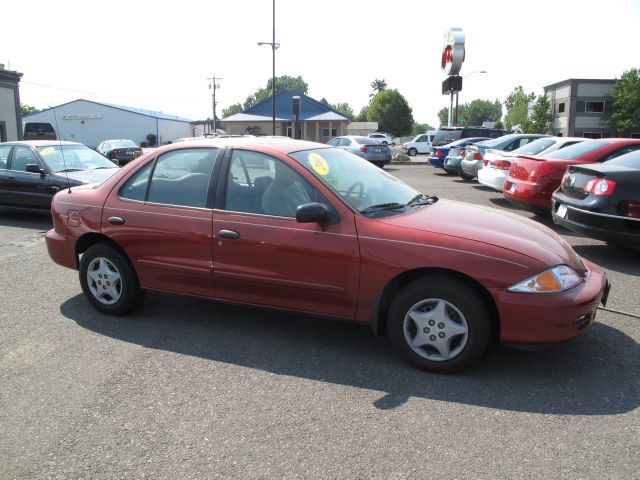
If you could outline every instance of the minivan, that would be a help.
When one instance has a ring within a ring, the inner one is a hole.
[[[23,140],[57,140],[57,136],[55,131],[53,127],[50,123],[42,122],[25,122],[23,129]]]

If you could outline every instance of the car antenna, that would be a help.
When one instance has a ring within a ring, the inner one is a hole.
[[[58,141],[63,162],[64,170],[67,182],[67,189],[68,189],[67,193],[71,194],[71,187],[68,175],[68,171],[66,166],[66,162],[63,147],[61,141],[60,135],[60,131],[55,107],[53,107],[54,121],[56,126]]]

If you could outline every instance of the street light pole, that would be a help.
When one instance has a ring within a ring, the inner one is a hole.
[[[275,0],[273,0],[273,31],[272,42],[258,42],[258,45],[270,45],[272,48],[272,135],[274,135],[275,137],[276,131],[275,117],[276,113],[276,103],[275,96],[276,88],[275,83],[276,79],[275,72],[275,53],[276,49],[281,45],[275,41]]]
[[[215,93],[216,89],[220,88],[220,85],[216,83],[217,80],[221,80],[223,78],[213,76],[207,79],[211,81],[208,88],[212,89],[212,93],[213,127],[213,134],[215,135],[217,131],[216,118],[216,106]]]

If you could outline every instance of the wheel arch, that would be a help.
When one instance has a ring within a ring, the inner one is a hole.
[[[500,329],[500,324],[499,313],[494,300],[488,290],[475,279],[461,272],[449,269],[441,268],[431,268],[427,267],[410,270],[402,273],[390,280],[377,298],[371,313],[370,321],[370,325],[373,331],[376,336],[386,333],[386,318],[395,295],[403,288],[407,285],[419,279],[425,279],[430,277],[445,276],[461,281],[475,290],[479,293],[488,309],[491,320],[491,337],[495,339],[499,337]]]
[[[116,249],[128,263],[137,276],[137,272],[129,257],[121,246],[111,238],[103,234],[92,232],[80,237],[76,243],[75,251],[76,255],[76,259],[79,268],[79,258],[81,254],[85,252],[91,247],[97,244],[104,243]]]

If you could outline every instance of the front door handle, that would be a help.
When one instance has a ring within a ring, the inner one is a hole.
[[[121,225],[125,223],[125,219],[124,219],[121,217],[113,216],[108,218],[108,222],[111,224],[116,225]]]
[[[221,238],[230,239],[238,239],[240,238],[240,234],[238,232],[230,230],[223,229],[218,232],[218,236]]]

